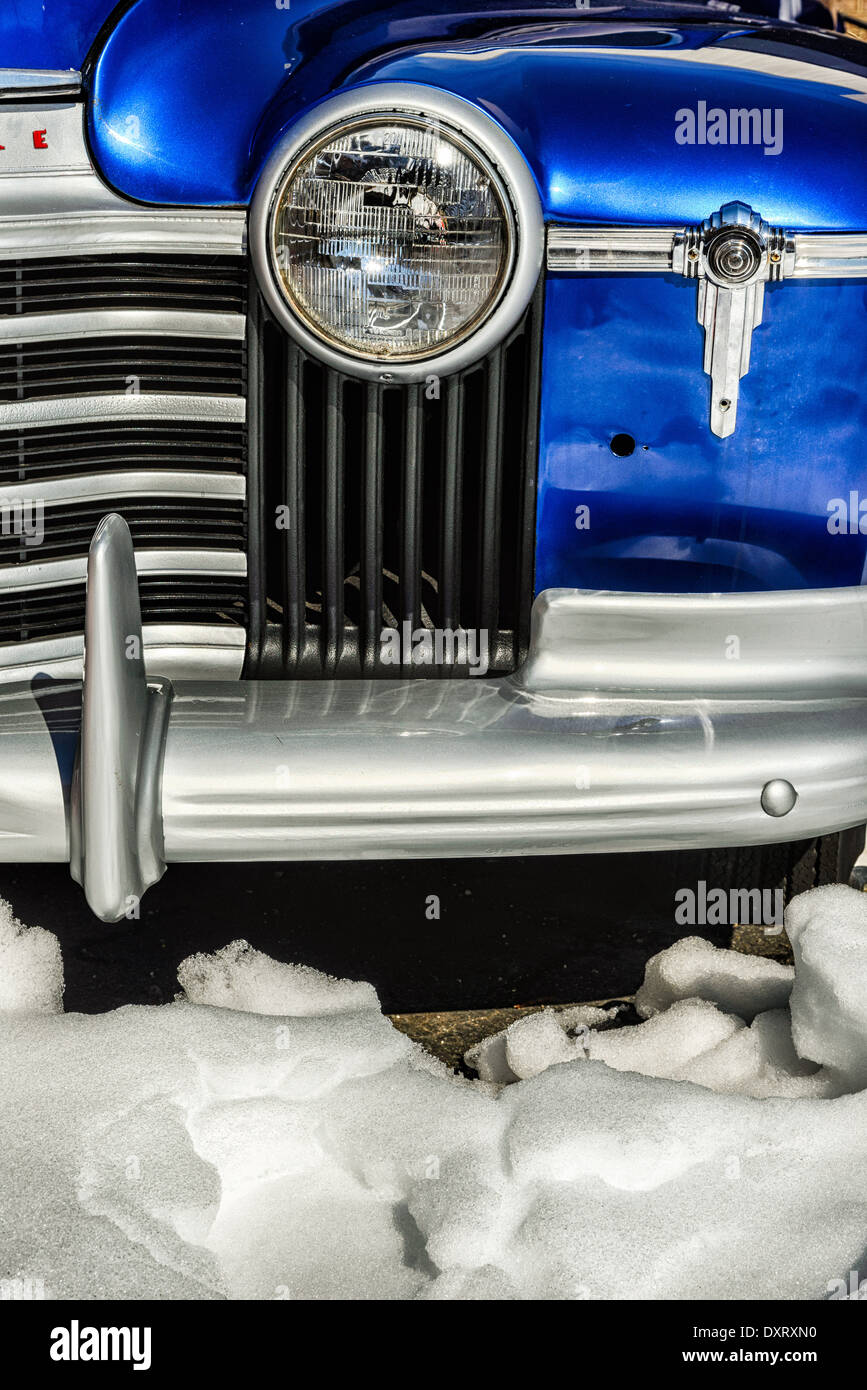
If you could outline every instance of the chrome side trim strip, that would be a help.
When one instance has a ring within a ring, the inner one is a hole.
[[[51,99],[66,95],[75,96],[80,95],[82,82],[81,74],[78,70],[28,69],[0,68],[0,101],[10,100],[23,96],[39,96],[43,94]]]
[[[246,644],[246,631],[239,627],[208,624],[144,624],[143,631],[145,669],[148,676],[190,680],[237,680],[242,673]],[[56,679],[81,679],[84,645],[83,634],[70,634],[65,636],[0,645],[0,685],[29,681],[39,674],[47,674]]]
[[[795,266],[792,274],[794,278],[867,278],[867,233],[853,234],[794,234],[795,254]]]
[[[679,228],[629,227],[589,227],[549,226],[547,236],[547,268],[556,271],[588,272],[649,271],[664,272],[671,269],[673,247]]]
[[[244,397],[226,397],[160,393],[134,393],[97,395],[81,397],[41,399],[0,404],[0,429],[24,429],[137,419],[176,421],[183,420],[219,424],[242,424],[246,417],[246,401]]]
[[[48,342],[57,340],[141,336],[210,338],[240,341],[245,337],[245,318],[242,314],[139,309],[113,310],[65,311],[49,314],[0,315],[0,343]]]
[[[135,556],[137,571],[140,575],[172,575],[191,577],[199,575],[229,575],[245,577],[247,569],[246,555],[241,551],[219,550],[154,549],[138,551]],[[0,594],[24,588],[37,589],[83,583],[87,575],[87,556],[82,555],[56,560],[0,566]]]
[[[687,234],[689,228],[660,228],[652,226],[624,227],[620,226],[590,227],[550,225],[547,231],[547,268],[551,270],[579,273],[662,272],[672,269],[676,242]],[[867,232],[851,233],[797,233],[787,233],[794,245],[794,266],[786,272],[786,278],[867,278]]]
[[[246,495],[246,480],[244,476],[232,473],[172,470],[128,470],[122,471],[28,480],[0,485],[0,510],[41,504],[48,507],[84,502],[107,501],[127,496],[138,498],[171,497],[193,500],[221,499],[242,502]]]
[[[125,205],[117,195],[112,195],[111,205],[103,209],[74,211],[74,204],[87,204],[89,189],[82,188],[70,191],[71,211],[59,212],[49,209],[37,215],[0,217],[0,258],[29,258],[131,253],[137,254],[185,252],[212,255],[243,255],[246,247],[246,214],[239,210],[210,211],[197,209],[148,210],[132,204]]]

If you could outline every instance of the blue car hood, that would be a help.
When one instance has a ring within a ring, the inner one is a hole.
[[[642,25],[563,26],[444,49],[432,48],[378,63],[365,77],[426,82],[475,100],[502,124],[522,150],[535,173],[546,217],[559,221],[681,223],[700,221],[733,197],[750,204],[772,223],[803,229],[863,230],[867,223],[867,48],[846,44],[835,53],[835,39],[816,36],[825,51],[803,47],[804,31]],[[763,112],[766,138],[756,143],[709,143],[711,125],[727,134],[729,111]]]
[[[399,3],[384,11],[365,4],[296,0],[285,10],[270,0],[185,0],[139,0],[117,19],[88,68],[89,136],[96,163],[115,189],[143,202],[246,205],[271,146],[298,115],[323,97],[345,86],[396,80],[434,84],[476,102],[500,122],[523,152],[536,176],[547,218],[562,220],[678,222],[700,220],[733,196],[754,204],[766,219],[794,227],[867,228],[867,49],[840,36],[719,14],[699,7],[644,4],[606,8],[604,23],[587,17],[562,21],[575,5],[484,1],[432,15],[431,0]],[[774,155],[759,145],[677,144],[676,114],[701,104],[720,109],[756,108],[782,112],[782,148]]]

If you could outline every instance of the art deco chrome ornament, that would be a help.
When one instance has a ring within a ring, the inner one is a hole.
[[[722,439],[735,431],[740,382],[749,370],[752,331],[762,323],[765,284],[791,278],[867,278],[867,234],[795,233],[768,224],[747,205],[737,201],[728,203],[699,225],[681,228],[637,227],[550,227],[548,235],[548,270],[593,273],[674,272],[698,281],[697,317],[705,332],[704,369],[711,379],[710,429]]]
[[[749,371],[752,332],[762,323],[765,283],[782,279],[794,269],[794,243],[782,229],[771,227],[742,202],[729,203],[699,226],[685,230],[674,239],[671,269],[698,281],[697,316],[705,331],[704,370],[711,378],[710,424],[712,432],[723,439],[735,430],[740,381]]]

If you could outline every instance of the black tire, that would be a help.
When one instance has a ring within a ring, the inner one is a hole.
[[[786,903],[793,897],[815,887],[838,883],[848,884],[856,861],[864,848],[866,831],[864,826],[800,842],[707,851],[702,860],[701,874],[711,886],[727,889],[750,887],[774,889],[783,888]]]

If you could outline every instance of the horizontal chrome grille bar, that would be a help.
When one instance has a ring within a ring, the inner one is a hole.
[[[174,576],[223,575],[245,577],[247,568],[246,556],[243,552],[213,549],[192,550],[153,549],[136,552],[136,567],[139,575],[170,575]],[[84,583],[87,572],[87,555],[82,555],[58,560],[0,566],[0,595],[17,590],[31,590]]]
[[[81,502],[103,502],[128,496],[135,499],[170,496],[194,501],[223,498],[232,501],[242,502],[246,494],[246,480],[242,475],[229,473],[173,470],[140,470],[95,474],[82,474],[66,477],[26,480],[0,485],[0,506],[43,504],[48,507]]]
[[[582,227],[551,225],[547,232],[547,266],[549,270],[579,273],[662,273],[672,270],[675,245],[686,229],[646,226],[624,227]],[[793,268],[787,273],[787,278],[867,278],[867,233],[830,233],[792,233],[795,255]]]
[[[242,314],[197,311],[130,309],[113,309],[43,314],[17,314],[0,316],[0,344],[108,337],[132,337],[139,336],[211,338],[239,341],[245,337],[246,321]]]
[[[73,425],[91,422],[138,419],[163,420],[186,420],[204,423],[231,424],[244,422],[246,413],[246,398],[142,392],[127,394],[107,394],[73,398],[52,398],[0,403],[0,429],[25,429]]]
[[[148,674],[173,679],[239,679],[242,670],[247,636],[243,628],[221,625],[187,623],[183,624],[144,624],[143,639],[145,667]],[[83,633],[60,637],[2,644],[0,648],[0,681],[5,684],[15,681],[26,681],[43,672],[55,678],[81,679],[84,643]]]
[[[0,217],[0,258],[35,258],[47,256],[85,256],[103,253],[150,254],[185,252],[195,255],[243,255],[246,244],[246,213],[231,209],[216,211],[179,209],[152,211],[130,204],[126,207],[101,209],[90,212],[47,212],[34,216]]]

